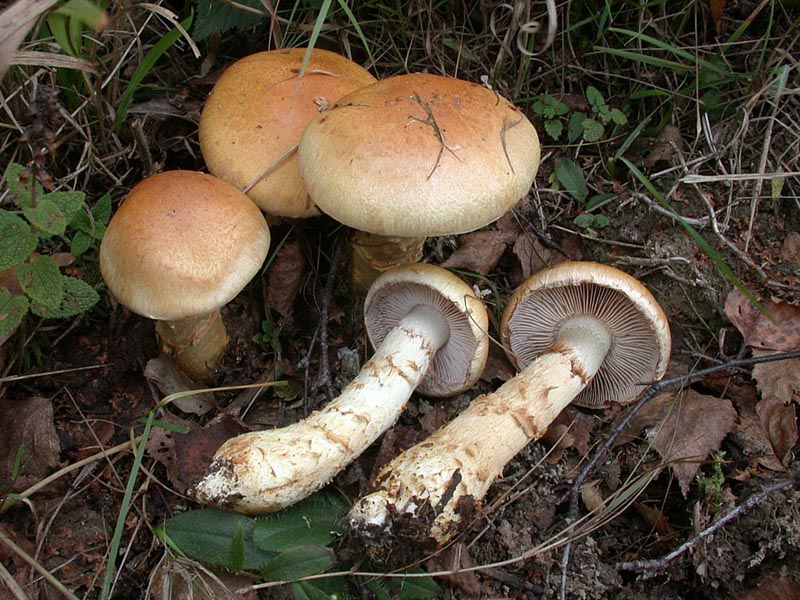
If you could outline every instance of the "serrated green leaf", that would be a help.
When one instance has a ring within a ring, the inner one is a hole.
[[[192,33],[193,39],[198,42],[216,33],[223,33],[232,29],[246,29],[264,20],[265,16],[260,14],[232,6],[218,0],[200,0],[198,7],[198,18]],[[259,11],[263,11],[263,6],[259,0],[240,0],[240,4],[250,7]]]
[[[558,140],[562,134],[564,129],[563,124],[560,120],[548,120],[544,122],[545,130],[550,137],[555,140]]]
[[[48,195],[43,195],[34,202],[23,208],[23,213],[27,220],[35,227],[50,235],[63,235],[66,229],[66,220],[63,213],[57,204],[49,199]]]
[[[624,113],[623,113],[618,109],[612,109],[609,113],[610,118],[615,124],[619,125],[623,125],[627,124],[628,120]]]
[[[597,88],[593,86],[587,86],[585,93],[588,104],[596,111],[600,110],[605,107],[606,104],[603,96]]]
[[[63,191],[61,192],[53,192],[49,193],[44,197],[56,205],[61,211],[64,217],[66,223],[71,222],[82,208],[85,200],[85,193],[78,191]]]
[[[582,138],[588,142],[595,142],[601,139],[604,133],[604,126],[598,121],[594,119],[588,118],[582,122],[583,132]]]
[[[573,218],[573,223],[577,226],[581,228],[587,228],[591,227],[594,223],[595,219],[594,215],[590,213],[582,213]]]
[[[99,199],[92,208],[91,211],[94,218],[95,224],[100,224],[107,225],[110,220],[112,212],[112,202],[110,194],[106,193]]]
[[[17,278],[21,288],[29,298],[47,309],[55,309],[60,306],[64,295],[64,278],[60,272],[58,267],[51,257],[43,255],[39,255],[29,262],[16,267]]]
[[[77,231],[72,238],[70,242],[70,252],[73,256],[78,257],[82,255],[89,250],[94,240],[93,237],[81,231]]]
[[[67,276],[62,276],[64,291],[63,297],[59,306],[54,308],[50,308],[42,306],[36,303],[32,304],[31,311],[45,318],[67,318],[84,313],[91,309],[99,300],[99,296],[97,292],[93,287],[82,280]]]
[[[252,534],[255,520],[247,516],[215,509],[200,509],[181,513],[164,522],[164,532],[176,546],[188,556],[213,565],[229,568],[231,542],[238,528],[242,530],[243,554],[242,569],[257,569],[267,564],[275,554],[258,548],[252,541]]]
[[[274,552],[281,552],[298,546],[313,545],[326,545],[332,541],[332,532],[343,533],[342,520],[348,509],[347,505],[335,495],[324,492],[315,495],[295,505],[277,513],[260,517],[256,521],[253,532],[253,542],[261,549]]]
[[[26,262],[38,245],[38,236],[32,232],[29,224],[20,217],[12,212],[0,209],[0,272],[14,266]]]
[[[16,330],[27,312],[29,304],[27,298],[15,295],[5,288],[0,291],[0,345],[6,342]]]
[[[25,168],[23,165],[11,162],[8,166],[5,173],[6,184],[16,201],[17,205],[23,208],[31,205],[32,197],[35,193],[35,198],[41,198],[45,193],[43,188],[39,182],[34,178],[27,182],[21,181],[20,177]]]
[[[300,546],[282,552],[269,561],[260,571],[263,578],[272,581],[293,581],[300,578],[321,573],[330,568],[333,563],[333,550],[322,546]]]
[[[588,195],[588,189],[586,183],[585,177],[581,169],[572,161],[563,157],[559,157],[555,159],[555,172],[558,180],[566,191],[582,204],[584,203]]]
[[[606,215],[600,214],[596,214],[594,220],[594,224],[598,229],[602,229],[606,227],[610,224],[610,220]]]
[[[587,118],[585,113],[575,112],[570,115],[570,117],[567,130],[568,134],[567,138],[569,143],[574,143],[583,137],[583,123]]]

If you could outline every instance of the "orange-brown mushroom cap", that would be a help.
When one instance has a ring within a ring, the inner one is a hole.
[[[158,320],[176,320],[207,314],[225,305],[254,277],[265,260],[270,242],[269,228],[258,207],[244,194],[229,184],[211,175],[190,171],[168,171],[150,177],[137,184],[129,193],[112,218],[101,244],[99,256],[102,275],[112,293],[124,305],[136,313]]]
[[[499,218],[528,193],[539,165],[541,147],[534,127],[521,111],[500,95],[484,87],[466,81],[430,74],[411,74],[387,78],[342,97],[332,109],[313,118],[302,135],[297,157],[310,194],[320,209],[350,227],[375,234],[412,237],[464,233],[481,227]]]
[[[367,70],[343,56],[322,49],[314,49],[301,80],[299,75],[306,52],[305,47],[260,52],[241,59],[227,68],[215,85],[202,113],[199,128],[199,138],[202,155],[210,172],[244,190],[268,214],[289,217],[307,217],[320,214],[309,198],[298,167],[294,148],[308,122],[321,111],[349,92],[374,82],[375,78]],[[258,180],[271,167],[268,175]]]

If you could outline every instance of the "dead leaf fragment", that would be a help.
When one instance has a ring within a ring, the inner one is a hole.
[[[429,572],[437,572],[471,568],[474,564],[467,547],[462,541],[447,547],[426,561],[425,566]],[[452,574],[437,576],[442,580],[471,596],[479,596],[482,591],[481,585],[474,571],[460,571]]]
[[[534,234],[530,233],[524,233],[515,240],[513,247],[513,252],[519,260],[522,273],[523,280],[527,279],[533,274],[540,270],[553,265],[564,260],[563,256],[556,252],[543,246]]]
[[[755,380],[762,399],[774,399],[785,404],[792,403],[800,403],[800,358],[762,363],[754,365],[752,375]],[[766,356],[773,353],[765,351],[754,349],[752,354],[756,357]]]
[[[746,344],[752,347],[786,352],[800,349],[800,307],[794,305],[782,300],[774,299],[764,303],[766,310],[773,320],[758,311],[740,291],[734,289],[725,300],[725,312],[729,319],[741,333]]]
[[[197,387],[177,365],[171,357],[163,354],[158,357],[148,360],[144,372],[145,376],[155,384],[163,394],[168,395],[188,391]],[[205,414],[214,406],[210,400],[208,394],[193,394],[174,399],[171,403],[183,412],[199,415]]]
[[[49,399],[40,397],[32,397],[22,400],[5,399],[0,406],[0,490],[20,491],[37,482],[60,463],[60,443],[54,426],[52,405]]]
[[[684,497],[688,495],[689,487],[700,467],[702,461],[719,448],[722,441],[733,428],[736,418],[736,411],[729,400],[706,395],[688,389],[678,394],[662,424],[654,428],[649,435],[653,446],[670,467],[678,482]]]
[[[756,405],[756,412],[775,456],[784,468],[788,466],[792,450],[798,440],[798,431],[794,404],[788,405],[774,398],[764,398]]]
[[[506,247],[513,242],[517,235],[515,231],[493,229],[471,233],[459,237],[459,248],[440,265],[445,268],[456,269],[465,269],[485,276],[492,271],[505,251]]]
[[[305,273],[305,259],[300,239],[288,239],[279,250],[272,264],[269,268],[267,278],[268,284],[266,298],[267,307],[274,310],[286,320],[290,320],[293,313],[293,305]]]

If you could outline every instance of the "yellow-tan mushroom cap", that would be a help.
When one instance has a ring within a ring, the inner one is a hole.
[[[231,301],[257,273],[266,258],[270,243],[269,229],[260,210],[246,195],[229,184],[211,175],[192,171],[168,171],[149,177],[134,186],[111,219],[101,245],[99,256],[102,275],[112,293],[124,305],[138,314],[160,320],[175,320],[208,314]]]
[[[314,49],[301,80],[299,76],[306,52],[305,47],[260,52],[241,59],[227,68],[215,85],[202,113],[199,128],[199,138],[202,155],[210,172],[243,190],[253,185],[246,193],[268,214],[289,217],[308,217],[320,214],[310,201],[298,167],[294,149],[306,125],[313,117],[347,93],[374,82],[375,78],[364,68],[343,56],[326,50]]]
[[[461,80],[430,74],[413,74],[390,77],[346,95],[330,110],[316,116],[305,129],[297,154],[308,191],[319,208],[343,224],[374,234],[411,237],[462,233],[477,229],[499,218],[528,193],[539,165],[541,147],[534,127],[522,112],[503,97],[485,87]]]

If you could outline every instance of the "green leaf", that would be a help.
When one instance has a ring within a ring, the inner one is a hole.
[[[590,213],[582,213],[573,218],[573,223],[577,226],[584,229],[591,227],[595,221],[595,216]]]
[[[9,163],[5,173],[5,180],[10,192],[14,196],[18,206],[22,208],[31,204],[33,194],[37,198],[41,198],[45,194],[44,189],[38,181],[34,178],[30,178],[32,181],[23,182],[20,177],[25,168],[23,165],[16,163]]]
[[[606,215],[600,214],[596,214],[594,217],[594,225],[599,229],[603,229],[610,224],[610,219]]]
[[[238,522],[235,533],[231,541],[229,551],[229,568],[235,572],[238,572],[242,570],[245,562],[245,555],[244,532],[242,525]]]
[[[32,232],[30,226],[20,217],[12,212],[0,209],[0,272],[14,266],[26,262],[38,245],[38,236]]]
[[[142,61],[136,68],[117,105],[115,120],[115,130],[119,129],[127,113],[130,103],[143,80],[163,54],[183,35],[177,27],[168,32],[148,50]],[[184,30],[188,29],[192,22],[193,14],[180,22]]]
[[[438,597],[441,592],[440,588],[431,577],[386,578],[374,580],[366,582],[366,586],[380,599],[403,600],[418,600]],[[410,574],[418,574],[423,572],[417,569],[406,572]]]
[[[615,108],[610,110],[609,115],[611,121],[618,125],[624,125],[628,123],[628,120],[624,113],[623,113],[618,109]]]
[[[82,231],[77,231],[72,238],[70,242],[70,252],[73,256],[77,257],[82,255],[90,249],[94,240],[92,236]]]
[[[280,512],[258,518],[253,529],[253,542],[261,549],[274,552],[280,552],[299,546],[329,544],[332,540],[332,532],[343,533],[342,521],[349,507],[338,496],[329,493],[322,492]]]
[[[272,581],[293,581],[307,576],[322,573],[333,565],[333,550],[322,546],[300,546],[282,552],[269,561],[260,571],[263,578]]]
[[[112,202],[110,194],[106,193],[95,203],[91,210],[96,225],[99,224],[108,225],[112,212]]]
[[[23,207],[23,213],[26,218],[33,226],[50,235],[63,235],[66,229],[66,221],[63,213],[57,204],[49,199],[48,195],[43,195],[34,202],[27,206]]]
[[[69,0],[58,8],[53,12],[65,16],[75,20],[93,29],[102,29],[105,25],[107,21],[107,16],[100,6],[87,0]]]
[[[82,208],[85,200],[85,193],[78,191],[49,192],[45,197],[59,208],[63,215],[66,222],[71,222]]]
[[[583,137],[583,123],[587,118],[585,113],[575,112],[571,114],[568,125],[568,143],[574,143]]]
[[[89,284],[79,279],[62,275],[63,287],[63,297],[59,306],[54,308],[42,306],[34,301],[31,307],[31,311],[45,318],[67,318],[84,313],[91,309],[99,300],[99,296],[96,290]]]
[[[590,142],[595,142],[601,139],[604,133],[604,127],[601,122],[591,118],[588,118],[582,121],[583,132],[582,136],[585,141]]]
[[[308,580],[299,582],[292,584],[292,588],[294,600],[330,600],[335,598],[337,600],[344,600],[352,597],[348,592],[346,583],[343,578],[337,577],[331,577],[329,578]]]
[[[181,513],[167,520],[164,524],[164,531],[174,545],[188,556],[213,565],[231,568],[231,541],[240,527],[242,532],[243,554],[242,569],[257,569],[267,564],[274,554],[258,548],[252,541],[252,536],[255,520],[247,516],[215,509],[200,509]]]
[[[245,10],[217,0],[199,0],[197,11],[198,17],[192,33],[193,38],[197,43],[216,33],[224,33],[232,29],[242,30],[257,24],[265,19],[263,6],[259,0],[239,0],[238,4],[252,8],[254,11]]]
[[[586,183],[585,177],[581,169],[572,161],[563,157],[559,157],[554,160],[556,165],[555,172],[558,180],[565,190],[583,205],[588,195],[588,189]]]
[[[0,289],[0,346],[7,341],[16,330],[27,312],[29,304],[27,298],[15,295],[6,289]]]
[[[555,140],[559,139],[564,131],[563,123],[559,120],[547,120],[544,122],[545,130],[550,137]]]
[[[594,111],[600,110],[606,106],[606,104],[603,96],[598,89],[593,86],[587,86],[585,93],[587,101]]]
[[[602,193],[593,195],[585,204],[585,210],[590,210],[604,203],[608,200],[615,197],[617,195],[613,193]]]
[[[64,296],[64,278],[54,260],[50,256],[39,255],[29,262],[16,267],[17,278],[21,288],[30,299],[48,309],[55,309],[59,307]]]

